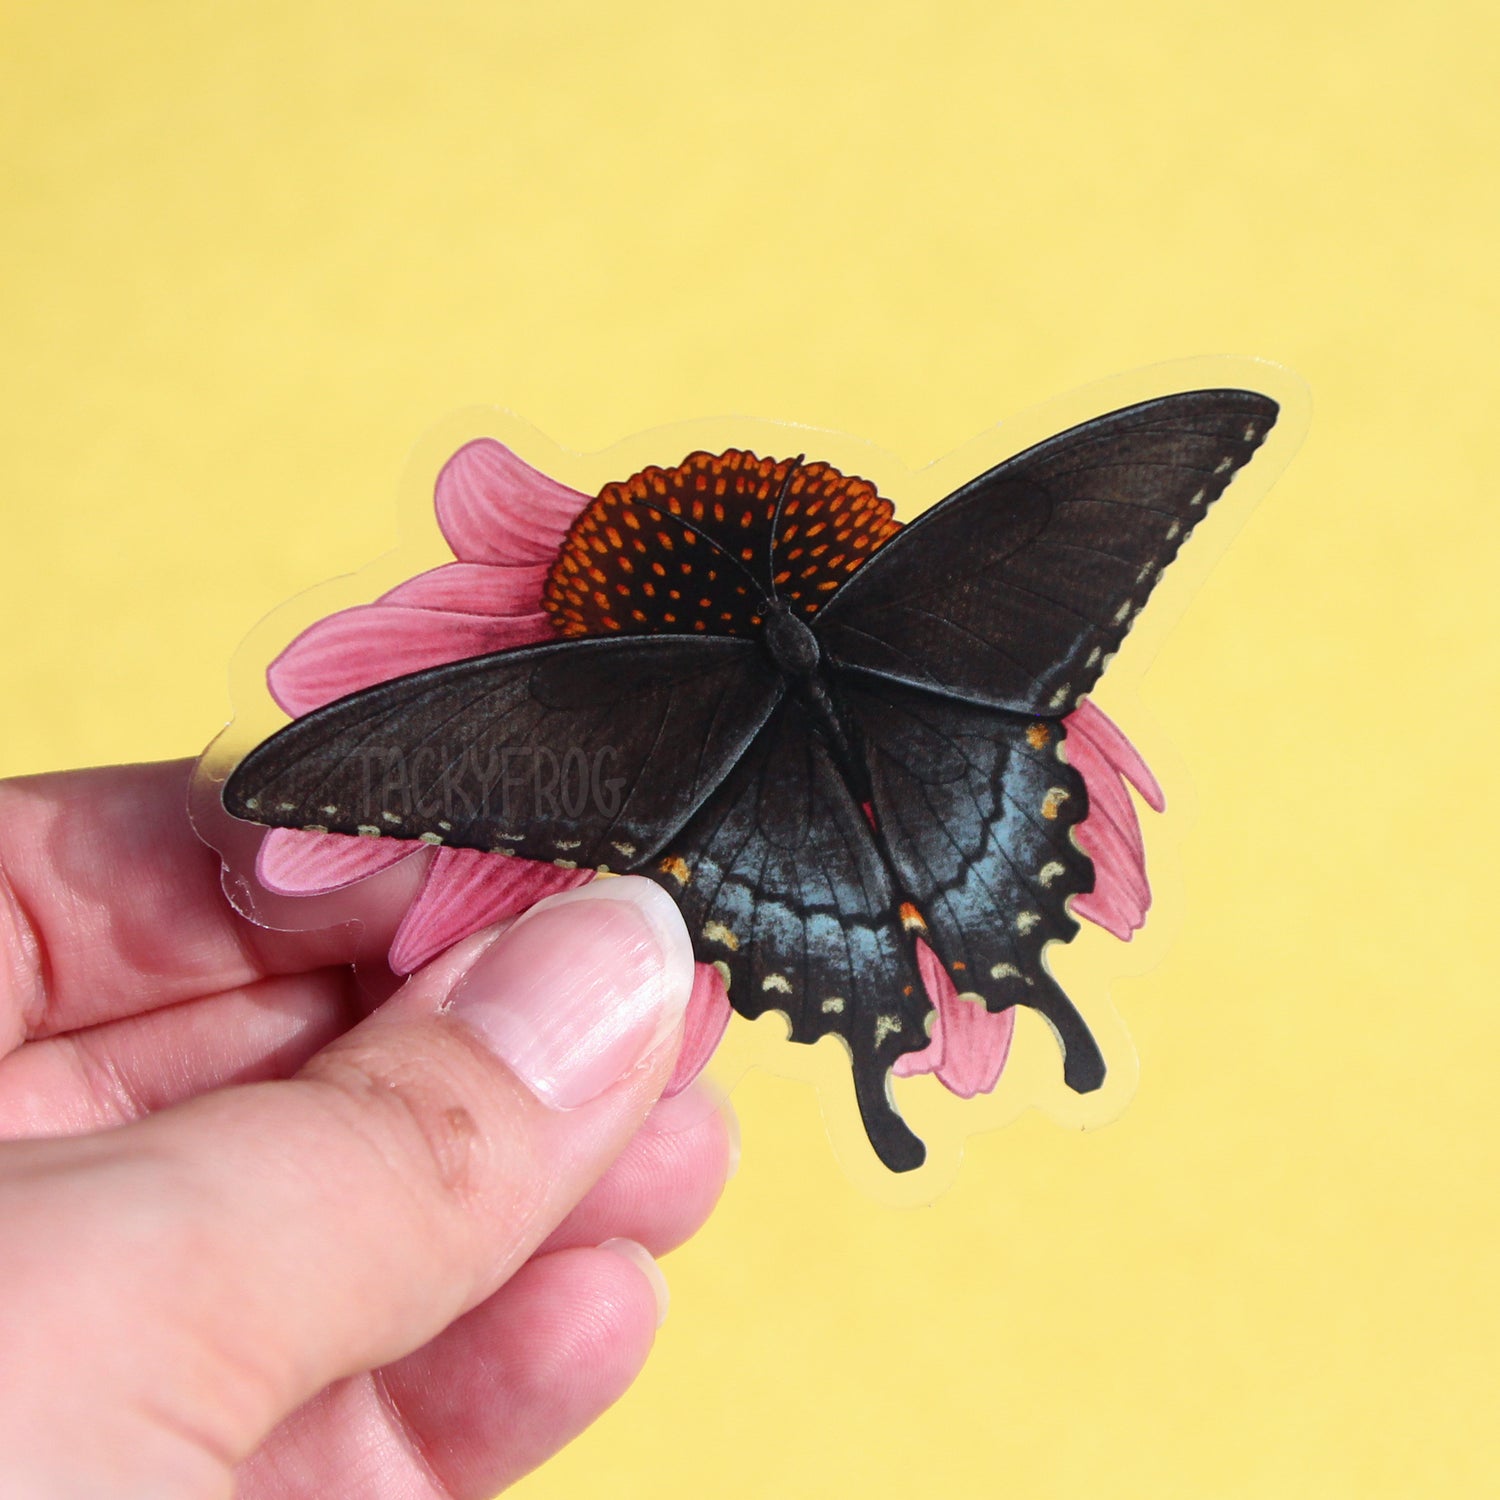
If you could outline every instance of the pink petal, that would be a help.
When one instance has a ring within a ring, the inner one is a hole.
[[[492,923],[517,915],[548,895],[577,887],[594,877],[593,869],[566,870],[550,864],[472,850],[439,848],[418,895],[400,923],[388,957],[393,971],[408,974],[454,943]]]
[[[1137,902],[1144,911],[1150,904],[1150,887],[1146,875],[1144,861],[1122,838],[1110,820],[1091,816],[1075,829],[1075,836],[1079,844],[1095,863],[1095,889],[1117,890]]]
[[[1130,941],[1134,932],[1144,924],[1145,911],[1138,905],[1122,898],[1119,892],[1107,888],[1073,898],[1069,907],[1075,917],[1090,921],[1108,931],[1120,941]]]
[[[955,998],[944,1008],[945,1060],[936,1070],[938,1079],[957,1097],[968,1099],[980,1093],[989,1093],[996,1087],[1007,1060],[1014,1032],[1015,1012],[1013,1006],[998,1013],[989,1012],[981,1000]]]
[[[1124,781],[1127,777],[1151,806],[1160,812],[1166,803],[1161,789],[1137,751],[1113,723],[1087,699],[1066,720],[1069,760],[1084,778],[1090,801],[1089,814],[1074,832],[1078,843],[1095,863],[1095,889],[1072,900],[1073,915],[1092,921],[1125,942],[1142,926],[1152,901],[1138,816]]]
[[[1081,722],[1087,734],[1119,773],[1132,783],[1153,810],[1163,812],[1166,804],[1164,792],[1138,752],[1125,735],[1091,700],[1084,699],[1065,721],[1065,728]]]
[[[932,1018],[928,1045],[924,1049],[900,1055],[892,1066],[893,1073],[899,1077],[916,1076],[935,1072],[942,1058],[944,1042],[940,1011],[935,1011]]]
[[[261,884],[275,893],[293,895],[313,895],[339,889],[381,871],[416,852],[422,846],[401,840],[365,838],[338,834],[320,834],[288,829],[272,829],[263,841],[257,857],[256,872]]]
[[[1088,821],[1098,816],[1108,819],[1139,860],[1144,858],[1144,846],[1137,815],[1124,781],[1092,743],[1076,731],[1069,734],[1067,748],[1069,761],[1084,778],[1089,797]]]
[[[950,976],[929,948],[921,943],[918,956],[924,984],[937,1007],[944,1047],[935,1071],[940,1082],[958,1097],[967,1098],[994,1090],[1007,1060],[1014,1029],[1014,1008],[991,1014],[981,1001],[961,999]]]
[[[369,604],[344,610],[316,623],[300,634],[268,668],[267,679],[273,697],[284,710],[296,717],[356,691],[416,670],[556,637],[544,613],[506,618],[386,604]]]
[[[552,479],[527,464],[501,443],[487,438],[468,443],[452,457],[439,475],[436,486],[436,507],[439,524],[457,558],[464,562],[514,565],[552,563],[569,525],[591,498]]]
[[[718,972],[710,964],[696,964],[695,980],[686,1011],[683,1040],[673,1074],[663,1093],[663,1097],[671,1097],[683,1091],[705,1067],[722,1038],[732,1012],[726,989]]]
[[[382,603],[471,615],[533,616],[541,611],[543,593],[549,569],[547,564],[504,566],[461,562],[446,564],[408,579],[380,597]]]
[[[945,993],[956,991],[935,954],[923,940],[916,939],[916,948],[919,971],[926,991],[935,1008],[930,1024],[929,1043],[924,1050],[901,1055],[892,1067],[897,1076],[912,1076],[935,1071],[943,1061],[945,1045],[942,1001]]]
[[[893,1069],[901,1077],[932,1071],[951,1092],[963,1098],[990,1092],[996,1085],[1007,1060],[1014,1029],[1014,1009],[991,1014],[980,1001],[961,999],[944,966],[926,943],[917,941],[918,964],[927,992],[935,1007],[931,1042],[922,1052],[902,1056]]]

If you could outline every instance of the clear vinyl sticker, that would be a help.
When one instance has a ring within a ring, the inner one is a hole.
[[[753,1066],[815,1082],[833,1147],[851,1178],[890,1203],[929,1201],[955,1178],[966,1137],[1038,1108],[1066,1129],[1112,1120],[1136,1090],[1138,1059],[1109,995],[1112,978],[1148,966],[1160,952],[1153,898],[1165,867],[1162,811],[1184,782],[1153,746],[1148,769],[1137,679],[1160,640],[1302,438],[1310,403],[1298,379],[1267,361],[1213,357],[1160,366],[1091,386],[1012,418],[915,473],[875,446],[838,433],[758,420],[714,419],[655,429],[593,454],[570,453],[503,411],[463,413],[421,443],[401,488],[400,545],[372,564],[287,603],[253,631],[232,666],[234,720],[203,755],[193,790],[194,824],[224,860],[226,893],[246,918],[282,930],[347,924],[372,934],[358,951],[377,993],[462,939],[586,881],[639,873],[664,887],[683,910],[699,962],[673,1089],[707,1069],[727,1091]],[[1132,669],[1113,661],[1128,632]]]

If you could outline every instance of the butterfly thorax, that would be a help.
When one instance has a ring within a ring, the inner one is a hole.
[[[817,636],[786,601],[774,599],[765,602],[761,643],[775,666],[786,680],[790,699],[800,705],[813,732],[825,742],[842,772],[847,785],[857,794],[857,800],[868,801],[868,777],[863,756],[859,753],[857,726],[840,710],[833,686],[822,669],[822,655]]]
[[[780,600],[799,622],[810,620],[845,580],[899,529],[891,505],[868,480],[844,474],[822,461],[764,458],[742,449],[715,455],[697,451],[672,468],[648,467],[623,482],[607,484],[573,521],[547,578],[542,605],[563,637],[659,633],[758,636],[768,623],[766,600]]]
[[[772,660],[782,673],[796,681],[811,679],[819,666],[820,652],[816,636],[804,621],[797,616],[792,605],[780,599],[774,599],[763,605],[764,621],[762,629],[762,640]]]

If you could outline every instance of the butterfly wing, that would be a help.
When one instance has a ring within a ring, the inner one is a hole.
[[[1079,928],[1065,902],[1094,888],[1093,864],[1069,836],[1088,811],[1083,779],[1058,754],[1064,736],[1058,723],[964,703],[897,683],[850,673],[838,679],[841,697],[863,740],[876,825],[898,885],[915,909],[904,911],[905,924],[927,940],[962,993],[979,995],[991,1012],[1019,1003],[1035,1009],[1050,1023],[1064,1049],[1064,1081],[1079,1093],[1099,1088],[1105,1065],[1085,1022],[1042,963],[1048,942],[1071,939]]]
[[[858,1104],[871,1144],[891,1170],[910,1170],[923,1161],[925,1148],[895,1112],[888,1093],[888,1074],[898,1056],[927,1046],[928,1002],[917,969],[912,944],[899,927],[899,901],[867,820],[801,703],[790,696],[779,704],[739,764],[667,846],[654,874],[684,910],[700,961],[719,964],[734,1008],[751,1019],[773,1008],[787,1014],[793,1040],[810,1043],[831,1032],[844,1038],[850,1050]]]
[[[1057,435],[979,476],[902,530],[834,594],[813,623],[826,657],[837,664],[1024,714],[1062,715],[1092,686],[1166,567],[1197,523],[1258,447],[1279,413],[1276,402],[1248,390],[1204,390],[1161,398],[1109,414]]]
[[[462,660],[390,680],[299,718],[250,752],[227,780],[223,801],[231,814],[264,824],[370,836],[387,835],[621,871],[643,866],[727,774],[770,714],[782,692],[781,681],[753,640],[642,635],[561,642]]]

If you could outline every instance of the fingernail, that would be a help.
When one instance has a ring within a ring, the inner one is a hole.
[[[680,1025],[693,981],[693,956],[682,918],[666,893],[646,879],[623,877],[601,881],[540,901],[483,951],[452,992],[450,1012],[469,1026],[540,1100],[554,1109],[573,1109],[595,1098],[634,1069]]]
[[[602,1243],[598,1248],[612,1252],[629,1261],[639,1269],[650,1283],[657,1305],[656,1328],[660,1328],[664,1324],[670,1305],[670,1294],[668,1285],[659,1265],[646,1248],[637,1242],[626,1238],[614,1238]]]

